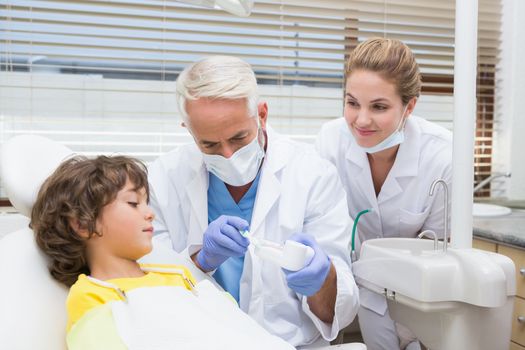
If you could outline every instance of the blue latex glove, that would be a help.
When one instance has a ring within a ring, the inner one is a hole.
[[[297,293],[307,296],[312,296],[320,290],[326,279],[329,273],[331,265],[331,261],[316,241],[314,237],[308,234],[302,233],[296,233],[287,239],[293,240],[311,247],[314,251],[314,255],[308,264],[301,270],[293,272],[283,269],[285,273],[288,286]]]
[[[205,271],[211,271],[215,269],[230,257],[239,257],[244,255],[250,242],[247,238],[241,235],[239,231],[248,229],[249,225],[244,219],[237,217],[223,215],[210,223],[203,236],[203,244],[202,248],[197,254],[196,260]]]

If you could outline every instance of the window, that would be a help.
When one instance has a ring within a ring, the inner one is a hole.
[[[321,124],[342,115],[342,91],[344,59],[359,42],[374,35],[401,39],[414,49],[424,77],[423,94],[415,113],[451,128],[453,113],[453,77],[454,1],[387,0],[365,1],[335,0],[320,1],[308,0],[256,0],[251,17],[240,18],[218,10],[197,7],[171,1],[113,0],[56,0],[50,1],[0,0],[0,142],[20,133],[35,133],[45,135],[85,154],[122,153],[139,157],[147,162],[180,144],[192,140],[180,124],[180,115],[173,95],[175,78],[186,65],[204,56],[214,54],[230,54],[239,56],[252,64],[261,87],[261,96],[269,102],[270,122],[273,127],[300,140],[312,142]],[[495,74],[499,48],[500,2],[483,0],[480,2],[478,68],[478,124],[475,172],[477,179],[490,174]]]

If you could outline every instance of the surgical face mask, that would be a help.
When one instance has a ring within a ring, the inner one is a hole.
[[[405,114],[408,104],[403,111],[401,120],[394,132],[382,141],[377,144],[377,145],[369,147],[358,146],[367,153],[371,154],[379,152],[384,150],[398,145],[404,142],[404,129],[402,125],[405,119],[403,116]]]
[[[212,155],[203,153],[203,159],[208,171],[212,173],[224,182],[233,186],[241,186],[249,183],[255,179],[265,154],[263,149],[259,143],[258,138],[260,129],[259,126],[255,137],[250,143],[236,151],[230,158],[226,158],[220,155]]]

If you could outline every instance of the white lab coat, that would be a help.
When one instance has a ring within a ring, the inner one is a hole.
[[[332,324],[327,324],[318,319],[310,310],[305,297],[297,294],[288,288],[284,275],[280,268],[255,256],[251,245],[245,257],[244,267],[240,282],[240,307],[271,333],[279,336],[295,346],[311,344],[321,335],[326,340],[333,340],[339,331],[354,319],[358,308],[358,292],[350,267],[349,257],[347,249],[352,222],[348,215],[346,197],[335,168],[328,162],[320,158],[313,149],[280,136],[268,128],[268,145],[257,193],[250,228],[252,235],[281,243],[294,232],[311,233],[330,257],[336,269],[337,277],[337,295],[334,320]],[[173,247],[178,252],[184,251],[190,255],[200,249],[204,232],[208,225],[207,203],[208,173],[196,144],[188,144],[160,157],[148,168],[151,194],[151,205],[157,215],[154,224],[156,234],[168,233]]]
[[[322,128],[317,141],[317,147],[320,155],[336,166],[347,195],[350,216],[354,218],[362,210],[372,208],[372,212],[363,215],[358,222],[358,229],[360,242],[370,238],[389,237],[415,237],[421,230],[431,229],[439,236],[443,235],[444,207],[442,186],[438,186],[434,196],[429,196],[430,186],[434,180],[441,178],[447,182],[450,194],[451,176],[452,136],[448,130],[416,116],[412,116],[407,119],[405,130],[405,141],[400,145],[395,162],[386,179],[377,198],[373,185],[370,168],[366,153],[359,148],[347,126],[346,121],[342,118],[326,123]]]
[[[327,159],[336,166],[346,191],[350,216],[354,219],[361,210],[372,208],[372,212],[364,214],[359,220],[357,230],[356,252],[359,253],[360,242],[371,238],[388,237],[416,237],[419,232],[428,229],[433,230],[439,237],[443,237],[444,223],[444,202],[442,186],[438,186],[433,196],[429,196],[430,187],[433,181],[440,178],[447,182],[450,194],[451,186],[452,135],[448,130],[416,116],[409,116],[405,126],[405,140],[400,146],[394,163],[377,197],[374,188],[367,155],[357,144],[346,123],[345,119],[341,118],[327,123],[323,126],[317,140],[317,148],[321,156]],[[393,324],[387,313],[387,304],[385,298],[374,293],[361,289],[360,297],[361,305],[380,315],[384,320],[375,319],[373,326],[380,330],[379,322],[390,323],[389,330],[392,331]],[[370,336],[380,343],[386,337],[384,333]],[[395,349],[394,345],[384,343],[376,348]],[[371,349],[376,349],[367,343]]]

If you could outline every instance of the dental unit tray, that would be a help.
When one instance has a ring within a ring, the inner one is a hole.
[[[300,270],[308,264],[314,255],[313,248],[292,240],[286,240],[283,245],[270,241],[251,236],[248,231],[240,232],[251,241],[249,242],[254,245],[255,250],[255,254],[263,260],[272,262],[289,271],[296,271]]]

